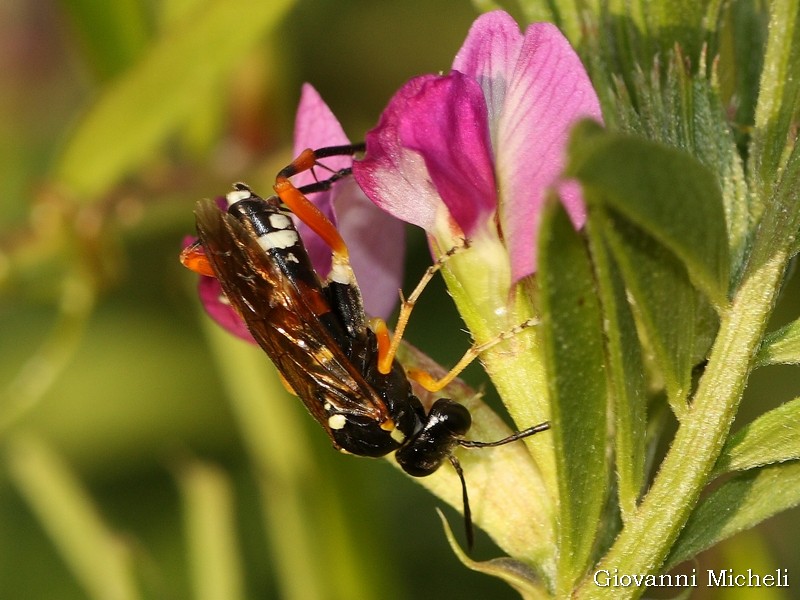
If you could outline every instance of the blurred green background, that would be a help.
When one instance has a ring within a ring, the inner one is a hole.
[[[182,238],[193,231],[192,206],[197,199],[226,192],[231,182],[244,179],[261,189],[291,157],[291,132],[301,83],[311,82],[331,106],[353,140],[361,139],[393,92],[411,75],[447,69],[477,11],[469,2],[457,0],[268,0],[258,3],[193,0],[93,2],[89,0],[4,0],[0,5],[0,491],[0,600],[23,598],[514,598],[507,585],[462,568],[447,546],[434,508],[442,504],[385,462],[339,456],[299,402],[276,389],[269,362],[255,350],[218,332],[202,315],[193,293],[194,278],[176,262]],[[800,598],[799,525],[794,510],[703,555],[701,568],[789,568],[795,590],[695,590],[698,598]],[[413,318],[408,338],[446,365],[455,361],[469,342],[440,282],[436,281]],[[740,422],[799,395],[800,386],[791,368],[770,367],[754,374]],[[428,259],[421,234],[411,231],[406,289],[415,283]],[[800,287],[794,279],[786,289],[775,325],[796,317]],[[498,555],[486,538],[478,539],[477,559]],[[477,388],[487,384],[476,367],[465,378]],[[450,509],[446,513],[458,535],[460,518]]]

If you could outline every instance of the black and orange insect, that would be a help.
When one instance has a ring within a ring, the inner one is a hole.
[[[227,196],[227,210],[221,210],[213,199],[199,202],[195,211],[199,241],[182,252],[181,262],[196,272],[217,278],[228,301],[244,321],[255,340],[274,362],[287,388],[300,398],[331,439],[335,448],[355,455],[378,457],[394,452],[398,464],[411,476],[422,477],[434,472],[448,459],[461,479],[468,543],[471,547],[473,538],[467,490],[461,466],[453,452],[456,447],[481,448],[506,444],[548,429],[547,421],[492,443],[464,439],[471,425],[471,415],[463,405],[446,398],[437,399],[427,413],[412,389],[408,374],[394,357],[409,315],[422,289],[448,255],[435,263],[411,295],[403,303],[395,334],[392,338],[384,322],[366,317],[358,284],[350,266],[348,250],[337,229],[304,195],[328,188],[335,181],[350,174],[350,169],[340,170],[327,179],[297,189],[289,180],[294,174],[320,166],[319,160],[333,155],[353,155],[364,150],[361,144],[304,151],[294,162],[279,173],[274,187],[276,194],[263,199],[240,183]],[[326,281],[322,281],[314,269],[291,217],[292,213],[310,226],[332,250],[332,269]],[[438,381],[426,373],[413,372],[413,377],[433,392],[441,389],[483,350],[517,332],[517,328],[488,344],[473,347],[450,373]]]

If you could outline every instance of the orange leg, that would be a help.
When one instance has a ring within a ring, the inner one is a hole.
[[[379,354],[379,372],[386,374],[391,370],[391,366],[401,341],[411,313],[424,289],[433,277],[451,257],[460,252],[469,248],[469,241],[465,239],[462,245],[453,247],[440,257],[428,268],[411,294],[408,298],[404,298],[401,291],[401,307],[391,344],[385,354]]]
[[[419,383],[427,390],[431,392],[438,392],[450,383],[475,359],[485,351],[513,337],[529,327],[535,326],[540,322],[536,319],[530,319],[502,333],[501,333],[494,338],[482,344],[477,344],[468,349],[467,351],[458,362],[444,377],[437,379],[426,372],[418,369],[409,369],[407,373],[409,378],[413,379]]]
[[[202,245],[198,240],[184,249],[180,255],[180,262],[187,268],[201,275],[211,277],[216,277],[204,249]]]
[[[346,261],[349,256],[347,246],[336,228],[319,209],[304,196],[288,179],[277,178],[274,187],[275,192],[294,214],[320,236],[323,240],[332,250],[334,254]]]
[[[378,361],[380,365],[382,358],[388,353],[391,343],[391,337],[387,326],[384,320],[380,318],[375,317],[370,319],[370,328],[376,334],[378,349]],[[380,366],[379,371],[385,374],[387,374],[380,371]]]
[[[352,155],[364,150],[363,144],[331,147],[317,150],[306,149],[289,165],[280,171],[276,178],[274,191],[294,214],[320,236],[332,250],[335,256],[335,262],[346,264],[350,261],[347,246],[336,228],[314,204],[308,200],[302,192],[291,183],[290,178],[295,175],[304,171],[312,170],[317,166],[325,167],[319,163],[319,159],[332,156]]]

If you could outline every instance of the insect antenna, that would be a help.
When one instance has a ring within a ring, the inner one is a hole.
[[[474,530],[466,482],[462,468],[456,456],[451,453],[448,458],[451,464],[454,468],[461,482],[462,490],[463,514],[464,518],[466,539],[469,553],[472,551],[474,544]]]
[[[325,158],[335,156],[341,156],[352,155],[365,152],[366,147],[366,143],[364,142],[350,144],[337,146],[331,146],[315,150],[313,152],[316,159]]]
[[[331,173],[333,174],[326,179],[317,181],[314,183],[305,185],[298,188],[298,191],[304,195],[318,192],[327,191],[332,187],[335,182],[351,175],[352,171],[352,167],[347,167]]]
[[[546,421],[515,433],[502,439],[490,442],[475,441],[469,440],[458,440],[458,445],[467,448],[484,448],[501,446],[533,435],[540,432],[550,429],[550,423]]]
[[[465,524],[465,529],[468,549],[471,553],[474,545],[474,529],[466,482],[462,467],[456,456],[451,453],[448,456],[449,461],[455,470],[461,483],[462,491],[463,512]],[[514,442],[533,435],[540,432],[548,430],[551,425],[546,421],[536,425],[525,429],[515,433],[502,439],[490,442],[486,442],[458,439],[458,445],[467,448],[486,448],[499,446]]]
[[[344,171],[351,172],[350,168],[340,170],[335,172],[323,163],[319,162],[319,159],[342,156],[351,156],[364,152],[366,147],[365,143],[360,143],[327,147],[314,150],[310,149],[305,150],[289,165],[280,171],[276,178],[278,181],[285,180],[301,172],[310,170],[313,174],[315,168],[320,168],[335,174],[335,176]]]

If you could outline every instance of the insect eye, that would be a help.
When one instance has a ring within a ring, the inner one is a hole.
[[[464,436],[470,428],[472,420],[469,411],[462,405],[450,399],[443,398],[436,401],[431,408],[429,415],[429,421],[431,424],[435,423],[437,429],[444,427],[453,436]]]

